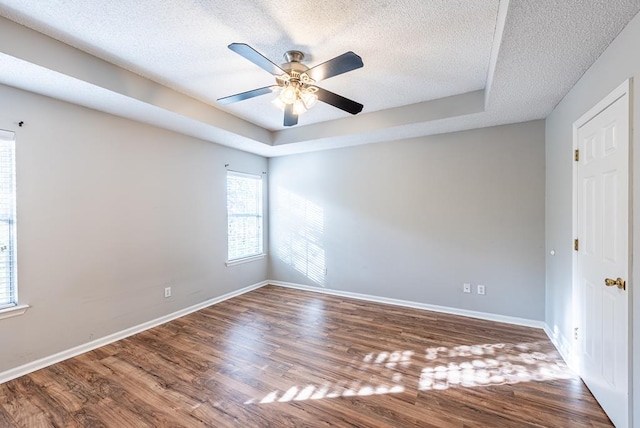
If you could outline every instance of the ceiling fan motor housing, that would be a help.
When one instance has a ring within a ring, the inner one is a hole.
[[[281,67],[289,76],[280,76],[276,80],[280,86],[284,86],[287,82],[292,83],[295,85],[301,84],[309,84],[314,82],[309,77],[302,74],[310,68],[300,62],[304,59],[304,53],[296,50],[290,50],[285,53],[284,57],[287,62],[281,65]]]
[[[310,68],[301,62],[305,56],[301,51],[295,50],[287,51],[284,56],[285,62],[281,67],[272,62],[250,46],[244,43],[231,43],[228,48],[237,53],[274,76],[277,86],[268,86],[217,99],[220,104],[227,104],[270,93],[277,89],[281,90],[278,98],[285,109],[284,126],[291,126],[296,125],[298,121],[297,116],[315,104],[316,101],[321,101],[351,114],[357,114],[362,111],[363,105],[331,92],[315,86],[317,82],[363,67],[362,58],[350,51],[323,63]]]

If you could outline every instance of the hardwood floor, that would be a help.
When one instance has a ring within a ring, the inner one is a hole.
[[[603,427],[612,425],[580,379],[570,373],[543,331],[534,329],[276,287],[269,285],[142,333],[0,385],[0,427],[322,427]]]

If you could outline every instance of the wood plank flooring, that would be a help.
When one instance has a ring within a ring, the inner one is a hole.
[[[570,373],[542,330],[367,302],[271,286],[266,286],[158,327],[0,385],[0,427],[434,427],[606,427],[613,426],[579,378]]]

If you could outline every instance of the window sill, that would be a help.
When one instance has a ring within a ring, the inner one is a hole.
[[[224,264],[228,267],[251,262],[263,259],[267,256],[263,253],[258,255],[228,261]]]
[[[0,319],[3,319],[21,315],[25,313],[29,307],[29,305],[17,305],[19,306],[14,306],[2,309],[0,309]]]

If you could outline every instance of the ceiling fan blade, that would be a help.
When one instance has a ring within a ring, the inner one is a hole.
[[[284,119],[284,126],[293,126],[297,124],[298,122],[298,116],[293,113],[293,105],[291,104],[287,104],[285,108]]]
[[[231,50],[235,52],[275,76],[286,74],[284,70],[248,45],[243,43],[232,43],[227,47]]]
[[[346,98],[334,93],[324,89],[318,87],[316,94],[319,100],[354,115],[359,113],[363,110],[363,105],[352,100]]]
[[[224,105],[248,99],[269,93],[272,93],[277,86],[269,86],[252,90],[221,98],[217,99],[217,102]]]
[[[317,82],[323,80],[351,71],[355,69],[363,67],[363,62],[360,56],[350,51],[311,68],[305,72],[310,78]]]

